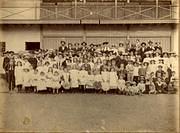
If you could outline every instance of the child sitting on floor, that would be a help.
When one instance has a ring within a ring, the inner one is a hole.
[[[125,90],[126,86],[125,85],[125,80],[123,79],[123,75],[121,75],[119,76],[118,85],[119,93],[121,93],[122,94]]]
[[[144,76],[142,76],[140,77],[140,81],[137,85],[137,89],[138,88],[140,94],[143,94],[144,93],[146,89],[145,88],[145,81]]]

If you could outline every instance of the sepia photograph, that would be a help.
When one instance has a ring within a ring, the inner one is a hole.
[[[179,0],[0,0],[0,132],[78,132],[83,132],[87,133],[94,132],[143,132],[176,133],[180,132],[179,127],[179,35]]]

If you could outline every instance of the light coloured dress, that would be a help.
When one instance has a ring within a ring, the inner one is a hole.
[[[52,80],[51,84],[52,82],[52,88],[55,89],[59,89],[61,86],[60,82],[60,78],[59,75],[53,75]]]
[[[86,85],[88,74],[88,72],[84,70],[80,70],[82,71],[79,71],[79,77],[80,85]]]
[[[108,91],[110,88],[110,83],[109,85],[110,77],[109,72],[103,72],[101,73],[102,77],[102,88],[104,91]]]
[[[63,79],[61,83],[61,84],[64,88],[65,89],[70,89],[71,85],[70,87],[70,80],[69,82],[70,78],[70,73],[68,72],[63,72],[62,75]]]
[[[71,87],[73,88],[77,88],[79,85],[78,79],[79,75],[79,71],[75,69],[71,69],[73,70],[70,70],[70,77]]]
[[[110,88],[112,89],[116,89],[118,85],[118,77],[116,72],[109,72],[110,76]]]
[[[118,89],[122,91],[124,91],[126,86],[125,85],[125,80],[123,79],[119,79],[118,82]]]
[[[31,85],[32,78],[32,74],[29,70],[29,72],[23,72],[23,86],[26,87],[30,87]]]
[[[15,84],[18,85],[22,85],[23,83],[23,67],[19,66],[16,66],[15,69]]]
[[[145,84],[143,83],[138,83],[137,87],[139,91],[140,90],[142,92],[146,91],[145,90]]]

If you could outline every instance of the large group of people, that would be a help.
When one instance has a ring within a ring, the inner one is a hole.
[[[174,93],[177,91],[178,73],[178,58],[176,53],[163,51],[159,42],[154,42],[150,40],[147,42],[142,42],[137,39],[133,45],[130,41],[122,42],[118,44],[109,44],[109,42],[104,42],[101,44],[87,44],[86,42],[78,43],[67,43],[64,41],[59,42],[59,49],[50,49],[46,50],[42,49],[35,51],[22,51],[18,52],[8,51],[4,53],[3,69],[5,70],[6,75],[6,79],[8,83],[10,92],[31,92],[38,93],[36,92],[46,91],[50,93],[83,92],[92,91],[98,93],[112,93],[128,95],[156,94],[163,93]]]

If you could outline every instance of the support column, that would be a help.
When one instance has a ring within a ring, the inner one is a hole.
[[[117,19],[117,0],[115,0],[115,19]]]
[[[75,13],[74,11],[75,15],[75,20],[77,17],[77,0],[73,1],[75,2]]]
[[[159,0],[156,0],[156,19],[158,19],[159,9],[158,11],[159,6],[158,8],[159,4]]]

